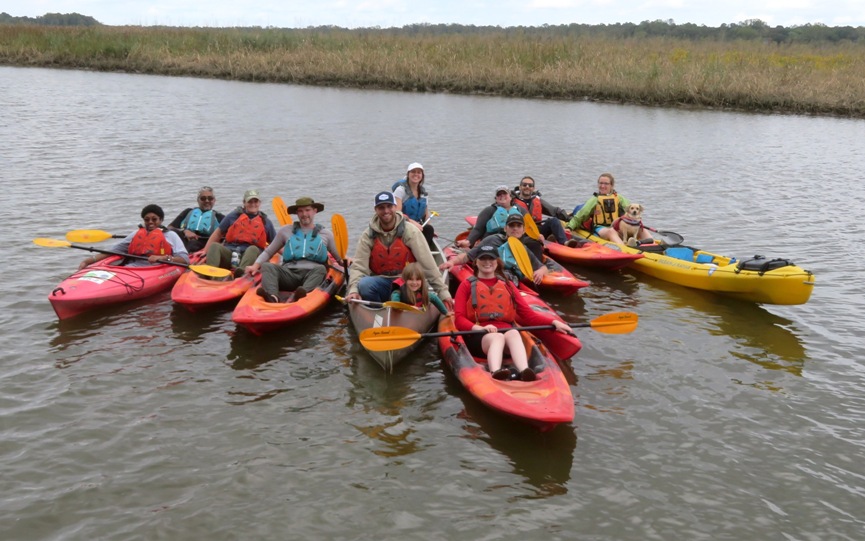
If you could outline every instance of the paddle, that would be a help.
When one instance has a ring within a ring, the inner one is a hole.
[[[643,228],[652,232],[652,237],[657,240],[670,247],[679,245],[684,241],[684,237],[677,233],[670,231],[661,231],[654,228],[643,225]]]
[[[112,238],[116,239],[125,238],[126,235],[118,235],[110,233],[106,231],[98,230],[89,230],[84,229],[80,230],[75,230],[67,232],[65,236],[68,241],[73,242],[101,242]]]
[[[110,255],[115,255],[133,259],[147,260],[149,256],[141,256],[83,246],[76,245],[66,241],[46,238],[37,238],[33,240],[34,244],[44,247],[65,247],[78,249]],[[207,265],[191,265],[184,263],[164,261],[159,264],[167,264],[187,268],[200,275],[217,278],[222,278],[231,275],[231,271],[224,269]]]
[[[359,336],[361,343],[368,351],[387,351],[401,349],[409,347],[422,338],[479,334],[485,334],[485,330],[420,333],[404,327],[374,327],[362,331]],[[638,325],[638,314],[631,312],[615,312],[600,316],[587,323],[577,323],[567,324],[572,328],[578,328],[589,327],[603,333],[610,334],[626,334],[632,332]],[[527,331],[555,329],[553,325],[546,325],[519,327],[511,327],[519,331]],[[512,328],[504,328],[496,332],[504,332]]]
[[[368,301],[360,299],[352,299],[348,300],[343,297],[337,295],[335,298],[342,303],[350,302],[364,305],[377,306],[418,313],[422,313],[425,311],[417,307],[397,301],[388,301],[382,302]]]
[[[421,225],[422,228],[434,217],[439,215],[440,214],[435,211],[431,211],[430,215]]]
[[[346,222],[343,216],[339,214],[333,214],[331,220],[331,226],[334,234],[334,238],[338,253],[342,261],[344,276],[345,274],[345,284],[348,285],[348,263],[347,259],[348,239],[348,234]]]
[[[533,239],[543,243],[543,239],[537,225],[532,218],[529,213],[523,215],[524,226],[526,234]]]
[[[279,196],[277,196],[272,199],[272,206],[276,216],[281,226],[289,225],[293,223],[293,221],[282,198]]]
[[[521,240],[515,237],[509,237],[507,242],[516,261],[519,269],[523,276],[530,280],[533,278],[533,270],[529,256],[524,245]]]

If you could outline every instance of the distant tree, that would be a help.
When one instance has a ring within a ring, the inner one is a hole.
[[[45,15],[37,17],[14,17],[4,12],[0,14],[0,24],[24,24],[35,25],[58,26],[97,26],[102,24],[94,18],[76,13],[65,14],[55,13],[46,13]]]

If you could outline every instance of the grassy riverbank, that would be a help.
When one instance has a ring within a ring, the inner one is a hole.
[[[535,98],[604,100],[655,105],[730,108],[750,111],[837,115],[865,118],[865,45],[855,43],[773,44],[757,41],[697,41],[655,37],[618,39],[609,37],[507,32],[436,34],[411,34],[369,30],[315,29],[239,29],[140,27],[52,27],[1,25],[0,30],[0,64],[207,77],[253,81],[436,92],[473,93]]]

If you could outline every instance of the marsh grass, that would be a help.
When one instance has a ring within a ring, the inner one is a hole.
[[[536,98],[605,100],[667,106],[677,105],[865,117],[865,46],[857,44],[778,45],[756,41],[692,41],[667,38],[614,38],[522,35],[515,33],[402,34],[371,30],[315,29],[217,29],[150,27],[66,27],[0,26],[0,63],[8,65],[56,67],[261,81],[434,92],[473,93]]]

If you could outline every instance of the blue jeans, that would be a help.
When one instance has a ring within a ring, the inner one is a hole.
[[[560,221],[557,218],[554,217],[548,218],[541,222],[539,230],[545,238],[552,234],[556,239],[559,244],[564,244],[567,240],[567,238],[563,227]]]
[[[358,283],[358,292],[363,300],[382,303],[389,300],[392,292],[393,278],[382,276],[367,276],[360,279]]]

